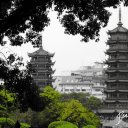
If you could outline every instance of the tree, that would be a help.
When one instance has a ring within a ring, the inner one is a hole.
[[[99,99],[93,96],[89,97],[86,103],[86,107],[90,109],[91,110],[95,110],[99,109],[102,105],[102,101]]]
[[[56,122],[51,122],[53,123],[49,124],[48,128],[79,128],[77,126],[69,122],[65,121],[54,121]]]
[[[85,106],[86,106],[86,103],[88,99],[90,96],[90,94],[88,93],[78,93],[72,92],[74,93],[66,93],[62,94],[61,99],[63,101],[70,101],[72,99],[78,100],[80,102]]]
[[[77,100],[72,100],[69,102],[63,104],[65,104],[63,110],[61,111],[60,120],[67,121],[72,123],[76,125],[81,128],[82,127],[88,125],[93,125],[97,127],[100,125],[100,121],[98,117],[92,112],[90,111],[86,108]]]
[[[0,72],[1,70],[0,76],[0,80],[1,78],[4,82],[4,85],[3,85],[5,89],[6,90],[11,93],[14,94],[14,101],[16,106],[22,111],[28,111],[26,110],[30,107],[33,110],[37,110],[35,111],[41,110],[43,109],[45,105],[44,106],[43,98],[41,98],[39,94],[39,90],[36,84],[35,85],[32,77],[31,74],[31,69],[29,65],[26,66],[26,69],[22,70],[20,70],[20,66],[21,67],[23,63],[22,64],[22,59],[11,54],[7,59],[5,63],[5,61],[0,59]]]
[[[64,107],[62,103],[59,100],[61,96],[62,95],[50,86],[46,86],[43,90],[44,91],[40,94],[41,96],[44,100],[47,105],[43,111],[39,112],[33,112],[32,117],[32,123],[30,123],[34,126],[35,124],[39,126],[37,127],[48,127],[48,125],[52,122],[57,120],[60,115],[60,113],[63,107]]]
[[[94,39],[98,40],[99,32],[99,30],[107,25],[109,19],[110,13],[106,8],[109,7],[117,7],[122,0],[99,0],[97,3],[97,0],[66,0],[61,0],[63,1],[57,0],[6,0],[1,0],[0,3],[0,27],[1,25],[0,32],[0,44],[3,45],[6,43],[3,40],[4,36],[6,36],[10,39],[11,43],[11,45],[20,45],[27,42],[31,41],[32,45],[36,45],[39,43],[38,40],[39,35],[38,32],[41,32],[45,27],[49,25],[50,21],[48,17],[48,13],[50,8],[54,7],[54,10],[58,12],[58,17],[60,21],[60,22],[65,28],[65,33],[74,35],[79,34],[82,36],[82,40],[86,42],[90,39]],[[21,33],[26,33],[26,37],[24,40],[23,37],[19,34]],[[127,6],[128,5],[128,1],[124,0],[124,4]]]
[[[99,99],[93,96],[89,96],[91,95],[87,93],[71,93],[69,94],[62,94],[61,99],[63,101],[71,101],[69,100],[73,99],[77,100],[90,110],[93,111],[97,110],[98,108],[102,106],[102,101]]]

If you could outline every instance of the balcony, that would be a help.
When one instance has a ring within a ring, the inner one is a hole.
[[[121,87],[108,87],[105,89],[110,90],[128,90],[128,86],[124,87],[123,86]]]
[[[126,76],[108,76],[108,79],[111,80],[128,80],[128,77],[126,73]]]
[[[128,105],[122,105],[124,104],[120,105],[113,104],[108,106],[106,105],[105,105],[101,108],[104,109],[108,109],[108,110],[112,109],[116,110],[114,109],[124,109],[122,110],[128,109]]]

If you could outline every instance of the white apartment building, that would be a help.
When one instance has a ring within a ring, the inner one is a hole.
[[[94,66],[86,66],[82,67],[78,70],[74,71],[72,71],[70,76],[55,76],[54,79],[55,77],[55,82],[53,83],[53,87],[58,91],[61,93],[69,93],[74,92],[79,93],[77,92],[89,93],[89,94],[98,98],[103,99],[105,98],[104,91],[105,86],[104,79],[104,70],[103,65],[102,63],[96,62]]]

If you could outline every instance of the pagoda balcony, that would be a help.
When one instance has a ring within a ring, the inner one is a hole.
[[[128,63],[128,59],[109,59],[105,61],[105,64],[117,63],[121,62],[122,63]]]
[[[118,47],[120,46],[117,47],[109,48],[106,52],[119,51],[125,51],[123,50],[127,51],[128,49],[127,45],[126,47]]]
[[[128,70],[128,67],[108,67],[106,71],[109,70],[109,71],[112,70]]]
[[[108,76],[108,80],[128,80],[127,74],[126,76],[122,77],[124,76],[114,76],[112,77],[113,76]]]
[[[41,63],[40,61],[40,64],[44,64],[53,65],[56,63],[54,62],[42,61]],[[36,65],[34,64],[39,64],[39,62],[37,61],[32,61],[31,64],[34,65],[32,64]]]
[[[110,57],[107,61],[106,59],[106,62],[110,62],[113,61],[111,62],[116,61],[117,62],[122,60],[123,61],[124,60],[128,62],[128,57],[119,57],[113,58],[115,57],[111,58]]]
[[[128,41],[126,40],[120,40],[118,39],[114,40],[111,38],[110,37],[106,43],[106,44],[110,45],[116,43],[116,44],[119,43],[127,43]]]
[[[128,86],[124,87],[107,87],[106,90],[128,90]]]
[[[54,79],[50,78],[37,77],[34,77],[34,80],[39,81],[50,81],[54,82]]]
[[[123,101],[128,102],[128,97],[111,97],[104,99],[107,101],[108,99],[108,102],[114,102],[118,101],[123,102]]]
[[[114,109],[114,110],[117,109],[124,109],[122,110],[128,109],[128,106],[121,105],[119,106],[115,104],[116,105],[112,104],[114,105],[108,105],[110,106],[105,105],[101,108],[104,109],[109,109],[107,110]]]

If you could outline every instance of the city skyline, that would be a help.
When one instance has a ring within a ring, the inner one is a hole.
[[[107,47],[106,43],[108,38],[107,31],[115,28],[116,27],[119,20],[118,18],[119,12],[119,8],[115,9],[110,8],[111,9],[109,9],[112,14],[109,20],[107,27],[101,29],[100,34],[100,38],[99,42],[95,42],[94,40],[90,40],[88,43],[82,42],[80,42],[81,38],[79,35],[75,36],[64,34],[64,29],[61,25],[57,19],[56,13],[55,12],[51,12],[50,14],[51,22],[49,26],[45,28],[45,29],[42,33],[42,42],[43,48],[47,51],[51,53],[55,53],[55,55],[53,59],[53,61],[57,61],[56,62],[53,68],[54,69],[56,69],[55,75],[60,75],[62,71],[77,70],[79,67],[84,66],[93,65],[96,61],[100,62],[104,62],[107,57],[104,52],[106,51]],[[31,48],[33,47],[29,44],[24,44],[26,45],[15,47],[10,47],[9,45],[5,45],[5,47],[8,47],[18,54],[19,56],[23,56],[23,57],[25,61],[30,60],[28,57],[27,53],[31,53],[37,50],[37,48]],[[128,28],[128,20],[127,15],[128,7],[121,7],[122,13],[122,22],[124,27]],[[1,47],[0,47],[1,50],[3,48]],[[3,51],[4,53],[4,48]]]

